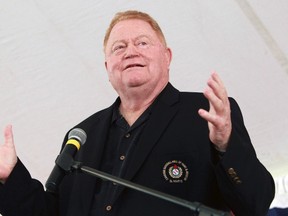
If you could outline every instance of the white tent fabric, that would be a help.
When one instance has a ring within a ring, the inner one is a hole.
[[[151,14],[159,23],[173,52],[173,59],[171,67],[171,81],[178,89],[188,91],[202,91],[212,70],[217,70],[226,85],[229,95],[237,100],[242,110],[246,125],[260,160],[274,176],[277,188],[277,194],[272,206],[288,207],[288,114],[288,39],[288,1],[284,0],[273,1],[265,0],[224,0],[220,1],[204,0],[156,0],[121,0],[117,1],[107,0],[0,0],[0,129],[9,123],[13,124],[18,155],[31,172],[32,176],[44,183],[54,164],[55,157],[59,152],[64,135],[71,127],[98,110],[106,107],[114,101],[116,95],[109,83],[105,70],[102,42],[107,27],[115,12],[131,9],[137,9]]]

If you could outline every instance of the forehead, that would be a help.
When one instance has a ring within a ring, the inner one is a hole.
[[[126,40],[135,38],[142,35],[150,37],[152,39],[159,39],[155,31],[150,25],[150,24],[142,20],[136,19],[130,19],[128,20],[124,20],[117,23],[113,28],[110,34],[110,36],[108,40],[108,45],[110,41],[110,43],[112,43],[118,40]]]

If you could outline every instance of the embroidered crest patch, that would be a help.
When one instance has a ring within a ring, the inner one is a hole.
[[[181,161],[177,160],[173,160],[166,163],[165,164],[163,168],[163,175],[166,181],[169,181],[169,183],[182,183],[188,179],[189,173],[187,166]]]

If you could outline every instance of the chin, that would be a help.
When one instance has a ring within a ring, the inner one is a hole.
[[[126,86],[133,87],[138,87],[143,86],[146,82],[144,80],[140,80],[139,78],[131,80],[128,81]]]

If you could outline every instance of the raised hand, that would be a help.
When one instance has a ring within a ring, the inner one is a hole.
[[[11,173],[17,162],[17,157],[15,148],[14,143],[13,136],[12,127],[11,125],[7,125],[4,132],[4,144],[1,144],[0,147],[0,179],[1,183],[5,183],[5,182]]]
[[[205,97],[209,100],[209,106],[210,104],[209,112],[203,109],[199,109],[198,114],[203,118],[208,121],[209,133],[209,137],[211,141],[215,146],[217,150],[224,151],[227,149],[228,144],[232,129],[230,104],[227,93],[224,85],[218,74],[214,71],[211,76],[207,82],[207,87],[204,92]]]

